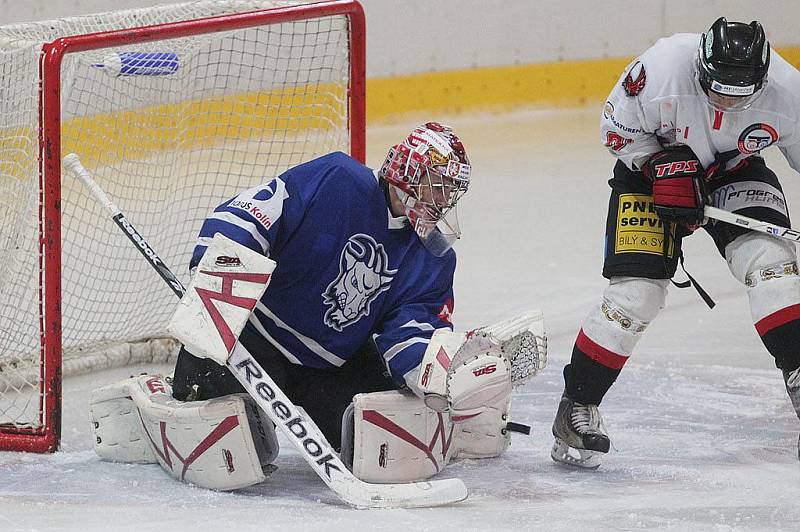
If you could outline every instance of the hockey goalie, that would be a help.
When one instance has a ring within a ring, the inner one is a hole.
[[[245,191],[221,204],[203,223],[191,262],[192,280],[168,327],[183,345],[172,378],[145,374],[94,391],[90,406],[97,454],[108,461],[157,463],[176,479],[211,489],[231,490],[264,481],[279,450],[274,424],[224,364],[238,339],[294,405],[303,410],[357,478],[374,483],[402,483],[430,478],[457,457],[491,458],[504,452],[517,425],[510,422],[511,392],[545,366],[547,345],[541,311],[532,311],[468,333],[455,332],[451,323],[455,253],[450,246],[460,235],[455,206],[468,189],[472,170],[463,145],[451,128],[431,121],[414,129],[401,143],[393,146],[381,168],[375,172],[342,153],[332,153],[293,168],[265,184]],[[290,418],[282,430],[297,434]],[[273,413],[281,417],[280,402],[275,402]]]

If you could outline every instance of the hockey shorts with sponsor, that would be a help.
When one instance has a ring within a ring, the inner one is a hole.
[[[661,222],[654,209],[651,183],[639,172],[632,171],[619,160],[615,165],[613,177],[609,182],[611,189],[606,227],[603,276],[607,278],[626,276],[660,279],[672,278],[675,273],[681,252],[682,239],[692,233],[682,225]],[[789,220],[784,195],[777,177],[765,164],[761,157],[751,156],[728,172],[706,184],[708,204],[778,225],[789,226]],[[720,253],[724,256],[724,248],[736,238],[745,233],[748,229],[712,220],[703,227],[712,237]]]
[[[766,166],[764,159],[758,156],[751,156],[740,163],[731,171],[708,184],[709,191],[708,202],[712,206],[777,225],[788,227],[791,226],[787,205],[782,188],[775,173]],[[725,247],[738,237],[748,232],[746,228],[714,220],[711,220],[703,227],[713,238],[718,249],[723,256]]]

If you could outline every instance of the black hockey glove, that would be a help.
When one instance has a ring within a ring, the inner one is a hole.
[[[653,200],[656,213],[664,221],[681,223],[693,230],[703,223],[705,202],[704,181],[704,171],[699,161],[690,148],[683,146],[655,153],[647,162],[643,168],[643,172],[653,183]]]

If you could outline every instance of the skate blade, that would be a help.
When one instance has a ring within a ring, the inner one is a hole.
[[[551,450],[551,458],[558,463],[574,467],[593,470],[598,468],[601,464],[601,453],[595,451],[583,449],[576,449],[571,447],[565,442],[557,438],[555,441]]]

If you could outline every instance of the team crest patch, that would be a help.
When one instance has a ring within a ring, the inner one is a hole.
[[[388,269],[388,257],[382,244],[377,243],[371,236],[364,234],[355,234],[349,238],[341,253],[339,266],[340,270],[335,280],[330,283],[322,295],[324,303],[329,306],[324,317],[325,324],[338,332],[369,314],[371,303],[383,292],[388,290],[397,271]]]
[[[778,132],[771,126],[764,123],[757,123],[749,126],[741,133],[738,139],[738,148],[741,153],[746,154],[751,154],[759,152],[770,145],[774,143],[778,140]]]
[[[646,82],[646,72],[643,64],[639,61],[637,61],[628,72],[622,83],[622,85],[626,93],[630,97],[636,96],[644,89]]]
[[[620,194],[618,204],[614,250],[615,254],[628,253],[643,253],[657,255],[664,255],[664,224],[655,212],[652,196],[643,194]],[[674,252],[673,245],[675,237],[676,224],[670,224],[669,231],[672,237],[668,243],[666,257],[671,258]]]

